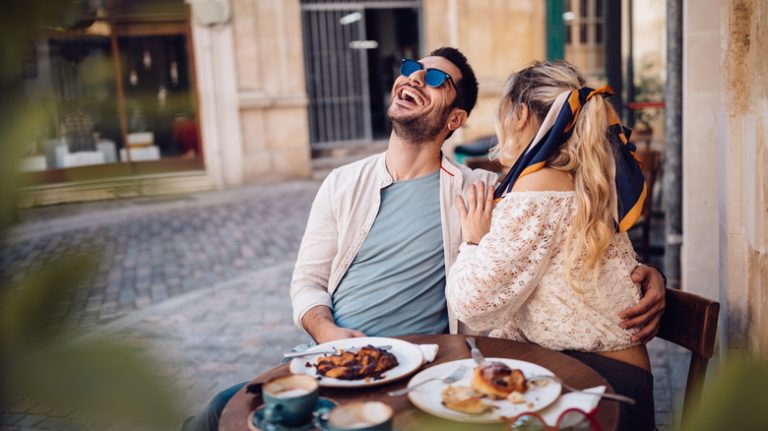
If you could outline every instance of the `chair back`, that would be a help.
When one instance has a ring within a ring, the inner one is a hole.
[[[683,404],[682,418],[684,422],[689,414],[691,406],[697,404],[701,397],[708,362],[713,354],[715,340],[716,336],[720,304],[702,297],[675,289],[666,289],[666,306],[660,322],[659,337],[690,350],[691,356]]]

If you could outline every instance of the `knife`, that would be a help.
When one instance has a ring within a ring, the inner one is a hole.
[[[484,357],[480,351],[477,347],[475,343],[475,337],[467,337],[466,342],[469,346],[472,359],[480,366],[484,365],[486,361]]]
[[[337,354],[339,350],[343,349],[332,348],[334,349],[319,350],[299,352],[285,353],[283,356],[283,360],[306,356],[318,355],[327,354]],[[393,346],[389,345],[384,345],[380,346],[373,346],[382,350],[391,350]],[[353,352],[356,352],[365,346],[360,346],[358,347],[353,347],[342,350]]]

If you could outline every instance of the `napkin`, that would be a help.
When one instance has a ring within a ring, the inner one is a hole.
[[[555,426],[561,413],[570,408],[577,408],[588,413],[595,409],[601,398],[597,396],[586,394],[579,392],[572,392],[561,396],[551,405],[539,412],[539,413],[549,426]],[[589,389],[585,389],[585,391],[599,394],[603,394],[606,390],[606,386],[598,386]]]
[[[438,350],[438,344],[421,344],[417,346],[421,349],[423,354],[425,362],[428,363],[432,362],[435,360]]]

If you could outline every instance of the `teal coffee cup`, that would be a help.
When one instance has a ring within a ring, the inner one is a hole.
[[[391,431],[393,428],[393,410],[387,404],[376,401],[369,401],[367,402],[354,402],[339,406],[330,412],[322,428],[327,431]]]
[[[305,424],[312,420],[314,410],[319,398],[318,382],[313,377],[305,375],[292,375],[274,379],[263,385],[262,392],[264,403],[264,419],[271,423],[289,426],[297,426]]]

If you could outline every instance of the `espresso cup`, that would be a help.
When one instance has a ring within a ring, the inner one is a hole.
[[[262,392],[264,403],[264,417],[268,422],[289,426],[296,426],[306,424],[312,419],[314,410],[319,398],[318,382],[313,377],[305,375],[292,375],[273,379],[262,386]]]
[[[369,401],[367,402],[354,402],[339,406],[334,409],[330,412],[324,425],[324,429],[328,431],[391,431],[393,424],[393,410],[387,404],[376,401]]]

